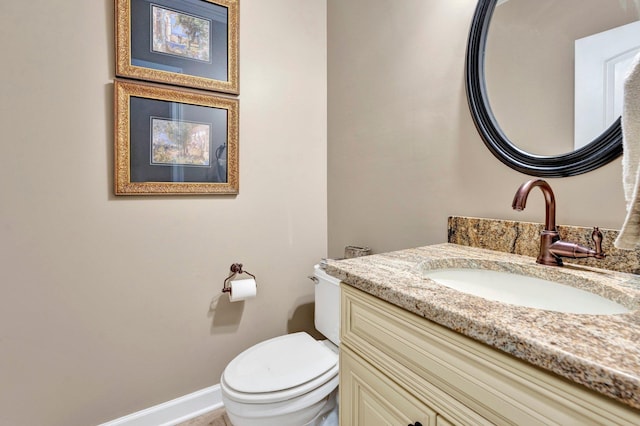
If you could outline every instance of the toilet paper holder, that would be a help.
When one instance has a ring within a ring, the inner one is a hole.
[[[236,275],[241,274],[246,274],[250,276],[256,281],[256,276],[247,271],[243,270],[243,265],[240,263],[233,263],[230,267],[231,274],[224,280],[222,292],[224,293],[231,292],[231,287],[228,282],[233,279]]]

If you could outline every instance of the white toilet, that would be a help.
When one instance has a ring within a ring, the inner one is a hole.
[[[303,332],[284,335],[256,344],[235,357],[225,369],[220,380],[222,399],[228,416],[234,426],[301,426],[317,423],[317,419],[337,405],[338,369],[339,319],[340,310],[339,280],[328,275],[317,265],[314,269],[315,293],[315,327],[330,340],[319,341]]]

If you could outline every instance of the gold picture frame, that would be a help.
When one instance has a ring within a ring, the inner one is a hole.
[[[178,2],[170,0],[115,0],[115,18],[116,76],[234,94],[239,94],[238,36],[239,30],[239,0],[193,0]]]
[[[114,83],[114,190],[116,195],[224,194],[237,194],[239,190],[238,143],[239,123],[239,100],[232,98],[217,96],[210,93],[117,79]]]

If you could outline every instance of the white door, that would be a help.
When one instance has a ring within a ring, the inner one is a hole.
[[[589,143],[613,123],[622,114],[624,80],[633,59],[640,51],[640,20],[632,23],[590,36],[575,41],[575,100],[574,141],[576,150]]]

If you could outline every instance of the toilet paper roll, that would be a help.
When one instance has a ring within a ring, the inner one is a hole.
[[[234,280],[230,282],[230,287],[229,298],[231,302],[235,302],[244,300],[255,297],[257,292],[257,287],[255,279],[242,279],[240,280]]]

